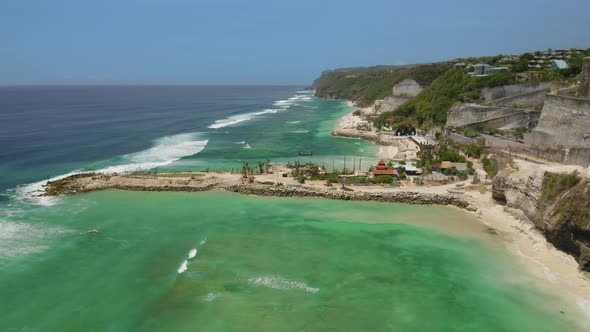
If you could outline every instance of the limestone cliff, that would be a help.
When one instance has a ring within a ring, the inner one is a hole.
[[[590,271],[590,178],[587,174],[587,170],[576,166],[546,166],[530,167],[522,163],[517,168],[509,167],[504,169],[494,178],[493,187],[493,198],[498,203],[522,212],[521,218],[533,223],[555,247],[573,256],[579,262],[581,270]]]
[[[530,128],[535,126],[539,119],[540,111],[514,108],[485,106],[477,104],[463,103],[457,103],[452,107],[447,116],[446,126],[451,127],[464,127],[481,125],[482,126],[488,126],[496,128],[513,127],[523,127]]]
[[[590,57],[584,58],[582,71],[580,75],[580,85],[578,91],[578,92],[581,97],[590,98]]]
[[[314,81],[312,87],[316,92],[316,97],[351,100],[359,107],[368,107],[373,105],[376,100],[384,99],[390,96],[395,96],[394,86],[398,85],[399,94],[404,94],[404,98],[409,98],[419,93],[424,86],[428,86],[438,77],[447,71],[452,65],[448,62],[441,63],[395,66],[378,66],[359,68],[346,68],[324,71],[319,78]]]

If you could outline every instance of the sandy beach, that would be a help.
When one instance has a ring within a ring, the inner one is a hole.
[[[337,136],[353,138],[358,138],[372,141],[379,145],[379,149],[377,155],[378,158],[395,160],[407,160],[409,161],[416,160],[419,149],[418,145],[410,138],[391,135],[390,133],[381,133],[369,122],[361,116],[356,115],[352,112],[340,118],[334,128],[333,135]],[[357,128],[360,126],[367,126],[371,130],[361,130]],[[352,107],[352,103],[348,102],[348,105]],[[365,108],[363,112],[370,108]]]

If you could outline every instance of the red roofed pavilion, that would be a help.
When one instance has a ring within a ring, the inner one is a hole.
[[[397,176],[398,174],[397,170],[393,169],[390,169],[387,165],[382,159],[378,164],[373,170],[373,174],[376,176],[383,175]]]

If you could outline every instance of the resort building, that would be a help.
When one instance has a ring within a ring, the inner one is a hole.
[[[549,67],[551,69],[566,69],[568,68],[568,64],[565,61],[561,60],[551,60]]]
[[[407,164],[403,166],[405,168],[406,172],[406,174],[411,175],[418,175],[422,174],[422,171],[414,165],[410,163],[407,163]]]
[[[510,69],[507,67],[492,67],[488,69],[488,74],[493,75],[491,74],[504,73],[510,72]]]
[[[474,65],[474,70],[473,75],[478,76],[484,76],[488,74],[489,69],[491,66],[487,64],[483,63],[478,64]]]
[[[474,76],[485,76],[500,73],[510,72],[510,69],[507,67],[494,67],[489,65],[489,64],[484,63],[481,63],[474,65],[474,70],[472,74]]]
[[[374,177],[375,176],[382,176],[382,175],[395,177],[393,176],[398,176],[398,174],[397,170],[389,168],[386,163],[382,160],[380,161],[379,161],[378,165],[374,167],[372,171]]]

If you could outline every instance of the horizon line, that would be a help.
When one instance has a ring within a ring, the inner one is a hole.
[[[52,83],[48,82],[40,83],[0,83],[0,87],[52,87],[50,86],[59,87],[93,86],[122,86],[120,87],[129,86],[188,86],[242,86],[278,86],[307,87],[312,85],[309,83],[163,83],[152,82],[146,83],[93,83],[89,82],[69,83],[64,83],[58,82]]]

